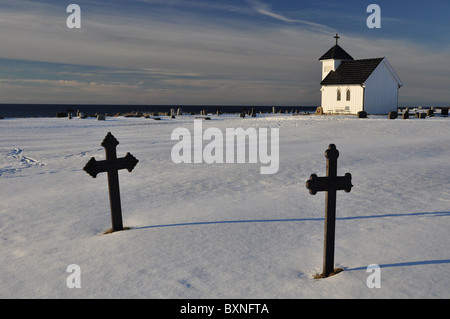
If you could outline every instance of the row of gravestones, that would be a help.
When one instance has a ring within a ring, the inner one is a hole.
[[[56,117],[59,118],[67,117],[68,119],[72,119],[72,114],[71,112],[65,113],[67,112],[58,112],[57,114],[56,112]],[[80,118],[87,118],[87,115],[86,115],[82,112],[79,110],[76,112],[76,116]],[[105,120],[105,115],[101,114],[97,114],[97,118],[100,120]]]
[[[434,116],[434,110],[432,109],[428,109],[426,113],[422,112],[416,112],[415,115],[416,118],[423,118],[430,117]],[[394,119],[398,117],[398,112],[393,111],[389,113],[388,118],[390,119]],[[357,113],[357,117],[360,118],[367,118],[367,112],[363,111],[361,111]],[[409,115],[409,110],[407,107],[402,116],[403,119],[409,119],[410,113]],[[323,109],[322,107],[318,107],[316,110],[315,114],[318,115],[322,115],[324,114]],[[442,116],[448,116],[448,114],[449,108],[442,108],[441,113]]]
[[[420,118],[433,117],[434,115],[434,109],[429,109],[425,112],[415,112],[414,116],[416,117],[414,118]],[[410,115],[409,110],[407,107],[404,112],[403,110],[402,117],[404,119],[409,119]],[[390,112],[388,118],[391,119],[395,119],[399,116],[398,112]],[[442,116],[448,116],[448,108],[442,108],[441,113]]]
[[[426,113],[422,112],[415,112],[415,118],[423,118],[430,117],[434,116],[434,109],[428,109]],[[251,108],[248,112],[243,111],[239,114],[241,118],[245,118],[246,114],[252,117],[256,117],[256,112],[255,108]],[[388,114],[388,119],[395,119],[399,116],[399,112],[393,111]],[[73,114],[61,112],[56,114],[56,117],[67,117],[71,119]],[[410,116],[408,107],[402,114],[402,119],[409,119]],[[367,112],[361,111],[357,113],[357,118],[367,118]],[[442,108],[441,113],[442,116],[448,116],[449,108]],[[317,107],[315,114],[318,115],[323,115],[323,107]],[[171,116],[171,118],[175,118],[175,109],[171,109],[166,115]],[[105,120],[105,114],[97,114],[97,120]],[[87,117],[81,112],[77,110],[77,116],[81,118]],[[206,110],[201,110],[199,114],[205,116],[208,114]],[[182,113],[181,108],[178,108],[176,114],[179,117]],[[217,116],[222,113],[217,109]],[[273,111],[275,114],[275,107]]]

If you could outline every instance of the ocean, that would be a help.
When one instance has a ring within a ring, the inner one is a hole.
[[[145,113],[156,112],[169,112],[171,108],[176,110],[180,108],[185,112],[193,112],[198,113],[202,110],[206,110],[210,113],[216,113],[217,109],[224,113],[237,113],[255,108],[256,112],[272,112],[272,106],[225,106],[209,105],[205,106],[195,105],[118,105],[77,105],[55,104],[0,104],[0,117],[9,118],[46,117],[56,117],[56,114],[61,112],[68,113],[75,115],[78,110],[89,116],[95,116],[96,113],[114,115],[118,113],[127,113],[137,111]],[[301,112],[310,111],[315,111],[316,107],[308,106],[276,106],[277,110],[289,111],[290,113],[292,110]]]

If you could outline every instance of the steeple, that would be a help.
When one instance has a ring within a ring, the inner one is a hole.
[[[336,40],[336,45],[327,51],[319,60],[323,62],[322,75],[322,81],[331,71],[335,71],[338,68],[342,61],[354,60],[352,56],[350,56],[343,48],[338,45],[338,41],[340,37],[338,33],[334,37]]]

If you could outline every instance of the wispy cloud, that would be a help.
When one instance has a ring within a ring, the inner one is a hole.
[[[289,18],[281,14],[273,12],[271,5],[267,4],[257,0],[246,0],[255,11],[262,15],[268,16],[277,20],[289,23],[297,23],[305,25],[316,28],[319,31],[329,32],[329,27],[325,25],[305,20]]]

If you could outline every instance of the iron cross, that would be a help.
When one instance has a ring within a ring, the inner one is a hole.
[[[101,144],[101,146],[105,148],[106,156],[106,160],[98,161],[92,157],[83,169],[94,178],[100,173],[107,172],[112,224],[112,232],[123,230],[122,214],[121,207],[118,170],[127,169],[130,173],[139,161],[134,156],[129,153],[128,152],[124,158],[117,158],[116,148],[119,143],[117,139],[109,132]]]
[[[337,177],[337,159],[339,156],[339,152],[334,144],[331,144],[325,154],[326,159],[327,157],[327,177],[319,177],[315,174],[311,175],[310,179],[306,183],[306,188],[309,189],[310,194],[314,195],[318,192],[322,191],[326,191],[325,223],[324,256],[323,273],[320,277],[327,277],[334,272],[334,259],[335,237],[336,204],[336,194],[338,190],[345,190],[345,192],[350,192],[353,186],[351,182],[352,177],[350,173],[345,174],[345,176]]]
[[[337,32],[336,35],[334,37],[336,40],[336,45],[338,45],[338,39],[340,38]]]

